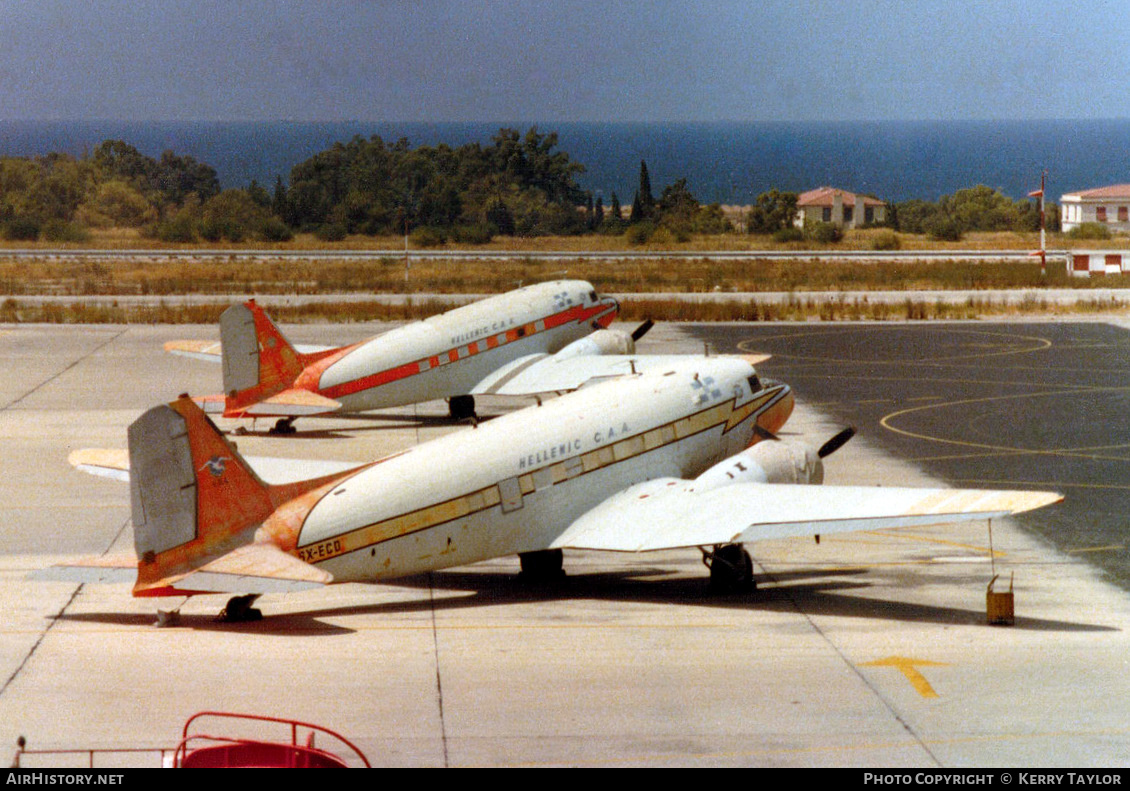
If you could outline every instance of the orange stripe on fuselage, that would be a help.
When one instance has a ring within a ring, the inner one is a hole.
[[[436,355],[324,389],[309,386],[314,382],[319,381],[325,370],[344,355],[328,358],[307,369],[300,378],[303,387],[314,390],[327,398],[336,399],[380,386],[438,367],[442,363],[455,362],[460,359],[459,346]],[[607,315],[596,320],[604,328],[614,319],[616,311],[603,304],[599,304],[591,308],[576,306],[547,317],[543,321],[546,331],[566,324],[584,322],[604,311],[608,311]],[[538,333],[535,321],[516,329],[508,330],[505,334],[505,343],[513,342]],[[498,336],[490,336],[486,341],[486,346],[491,349],[496,348],[503,343]],[[481,351],[480,342],[476,341],[467,347],[468,354],[461,356],[472,356]],[[420,365],[425,361],[431,363],[426,368]]]

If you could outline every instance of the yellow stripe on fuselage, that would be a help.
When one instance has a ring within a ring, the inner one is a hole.
[[[547,476],[553,485],[602,469],[721,426],[724,434],[770,406],[787,390],[776,386],[736,409],[734,398],[694,414],[619,440],[591,451],[531,470],[517,477],[523,497],[536,491],[535,477]],[[307,562],[316,563],[373,546],[380,543],[442,525],[496,507],[503,500],[497,483],[482,489],[297,548],[298,557]]]

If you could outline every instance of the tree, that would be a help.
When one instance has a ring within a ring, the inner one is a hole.
[[[206,240],[215,241],[224,238],[233,242],[240,242],[250,236],[260,237],[269,214],[247,191],[238,189],[225,190],[204,203],[201,214],[200,233]]]
[[[790,192],[781,192],[774,188],[758,196],[755,203],[747,214],[747,231],[752,234],[772,234],[793,226],[797,213],[798,194]]]
[[[645,161],[641,159],[639,178],[639,185],[634,200],[629,221],[633,223],[651,219],[655,216],[655,201],[652,192],[649,173]]]
[[[695,230],[695,226],[700,209],[699,203],[690,191],[684,178],[664,188],[659,201],[652,212],[660,227],[666,228],[673,233],[677,241],[686,241]]]
[[[157,220],[157,211],[147,199],[133,186],[127,182],[116,179],[102,183],[90,198],[80,206],[76,213],[79,220],[88,226],[101,227],[141,227]]]
[[[609,218],[618,222],[623,220],[621,204],[616,192],[612,192],[609,217]]]

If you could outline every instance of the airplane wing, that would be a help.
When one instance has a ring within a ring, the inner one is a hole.
[[[550,548],[590,549],[632,552],[734,543],[799,536],[989,519],[1030,510],[1061,501],[1063,496],[1054,492],[910,488],[741,483],[696,492],[693,481],[668,478],[641,483],[611,497],[579,518],[554,541]]]
[[[263,481],[270,484],[286,484],[339,473],[354,469],[358,466],[358,462],[304,459],[293,459],[274,457],[252,457],[244,459]],[[130,466],[128,452],[124,449],[80,449],[71,453],[68,458],[69,463],[80,471],[97,476],[128,482]]]
[[[165,343],[163,347],[166,352],[176,355],[208,362],[222,363],[222,347],[220,341],[194,340],[173,340]],[[305,354],[317,353],[330,350],[337,347],[317,345],[296,345],[294,347],[296,351]]]
[[[498,369],[479,382],[471,391],[471,395],[532,395],[544,393],[567,392],[595,382],[630,374],[659,371],[677,362],[686,362],[688,355],[580,355],[561,358],[555,355],[535,354],[520,358]],[[770,355],[742,355],[743,358],[754,365],[769,359]]]

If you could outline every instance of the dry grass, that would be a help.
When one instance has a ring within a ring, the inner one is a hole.
[[[1019,303],[996,299],[972,297],[959,303],[908,298],[900,302],[882,302],[859,298],[824,298],[792,294],[777,300],[687,301],[673,298],[629,299],[622,301],[621,321],[633,322],[649,318],[659,321],[688,322],[838,321],[943,320],[1059,315],[1074,316],[1130,311],[1130,299],[1095,298],[1064,304],[1051,302],[1032,292]],[[184,305],[163,303],[156,305],[89,304],[85,302],[38,304],[9,297],[0,303],[0,323],[117,324],[215,324],[226,305]],[[271,315],[283,323],[339,323],[385,321],[398,322],[425,318],[454,306],[429,300],[409,300],[400,305],[381,302],[324,302],[270,307]]]
[[[415,259],[406,275],[403,257],[391,256],[372,259],[184,259],[155,261],[142,259],[7,259],[0,252],[0,294],[97,295],[251,294],[420,293],[464,294],[499,293],[527,284],[563,277],[584,279],[608,293],[719,292],[800,292],[813,291],[957,289],[1036,289],[1048,286],[1079,288],[1128,286],[1126,275],[1093,280],[1068,277],[1062,265],[1048,267],[1047,277],[1041,276],[1038,261],[1003,263],[967,261],[921,262],[899,261],[878,262],[793,260],[633,259],[615,261],[584,257],[564,262],[525,257],[472,260]]]

